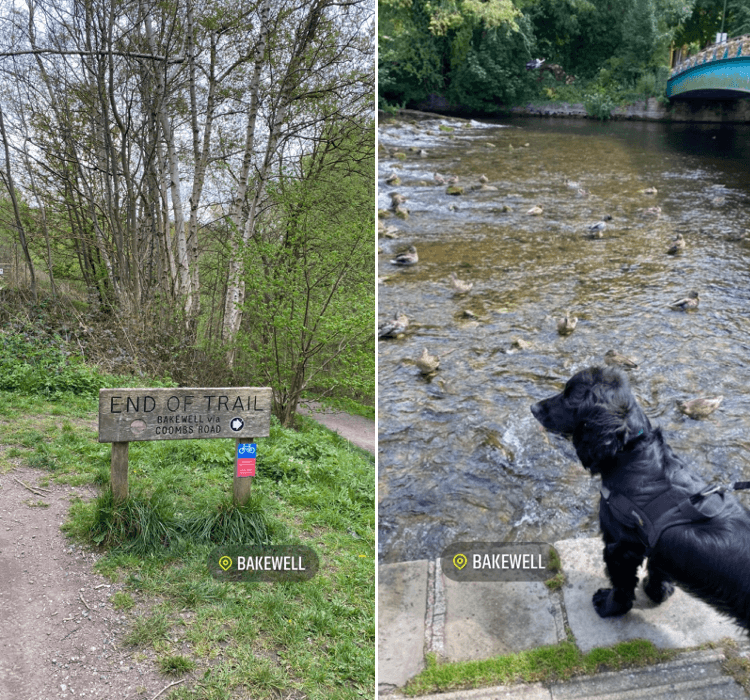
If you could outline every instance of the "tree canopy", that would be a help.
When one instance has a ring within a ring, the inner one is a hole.
[[[544,59],[546,64],[559,65],[563,74],[581,84],[592,84],[600,88],[636,91],[663,85],[669,65],[671,48],[688,44],[701,48],[713,40],[724,19],[725,30],[731,37],[750,32],[750,5],[744,0],[727,0],[726,17],[722,18],[724,0],[519,0],[496,0],[484,4],[481,13],[474,2],[431,2],[427,0],[380,0],[379,72],[381,104],[416,104],[438,94],[455,106],[480,111],[516,104],[539,95],[538,73],[525,70],[525,64],[532,59]]]

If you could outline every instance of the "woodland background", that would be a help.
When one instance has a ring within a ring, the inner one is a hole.
[[[207,0],[1,0],[0,5],[0,299],[0,388],[14,389],[12,362],[36,365],[43,346],[47,373],[63,375],[72,363],[94,362],[108,372],[164,376],[181,385],[253,384],[274,387],[275,412],[283,424],[289,424],[304,391],[374,403],[374,196],[375,142],[374,7],[365,0]]]
[[[715,41],[716,33],[723,29],[730,38],[750,33],[750,2],[744,0],[489,0],[379,0],[379,108],[383,109],[441,104],[472,113],[492,113],[531,101],[583,102],[591,116],[606,118],[615,105],[651,97],[664,98],[670,67],[676,58],[694,53]],[[525,70],[527,61],[544,58],[547,65],[556,63],[572,81],[556,80],[551,74]]]

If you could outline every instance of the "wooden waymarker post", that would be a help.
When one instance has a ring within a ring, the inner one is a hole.
[[[234,503],[240,505],[249,499],[252,476],[240,476],[237,461],[237,452],[241,444],[252,443],[256,437],[267,437],[270,433],[272,391],[269,387],[150,389],[101,389],[99,393],[99,443],[112,442],[111,469],[111,486],[115,501],[125,500],[128,494],[128,444],[133,441],[220,438],[235,438]]]

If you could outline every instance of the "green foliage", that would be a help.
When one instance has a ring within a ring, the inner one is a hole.
[[[34,393],[56,398],[69,393],[80,395],[94,396],[106,384],[106,377],[96,369],[85,364],[68,350],[65,344],[59,336],[48,337],[31,326],[27,326],[11,331],[0,331],[0,390]]]
[[[281,223],[252,240],[245,251],[246,297],[236,365],[239,372],[274,388],[274,411],[284,425],[290,425],[303,390],[313,386],[321,394],[345,387],[348,393],[374,395],[375,372],[374,325],[375,300],[373,180],[374,152],[369,137],[365,144],[340,143],[303,161],[301,174],[280,178],[268,189],[279,210]]]
[[[584,90],[590,115],[605,120],[620,99],[638,92],[637,99],[662,94],[662,73],[668,69],[669,50],[673,38],[698,36],[689,26],[700,24],[713,29],[722,10],[718,0],[515,0],[518,13],[491,27],[481,16],[471,14],[466,3],[454,2],[435,6],[424,1],[380,0],[380,84],[384,99],[392,103],[417,102],[436,92],[452,103],[479,112],[524,102],[541,88],[549,98],[570,100],[565,86],[547,76],[535,87],[538,72],[525,73],[525,63],[531,58],[544,58],[547,64],[557,64],[580,85],[587,86],[593,81],[596,87]],[[738,28],[750,23],[750,11],[741,0],[728,0],[727,22],[733,20]],[[702,39],[708,39],[706,28],[699,32]],[[729,22],[729,34],[737,32]]]
[[[517,29],[516,21],[520,14],[509,0],[492,0],[488,2],[473,0],[451,0],[438,4],[423,0],[381,0],[379,7],[379,99],[392,103],[413,103],[421,101],[433,93],[441,93],[452,88],[464,95],[469,90],[460,85],[460,77],[456,78],[455,73],[461,70],[471,53],[476,50],[475,38],[486,32],[492,33],[501,28]],[[471,80],[478,81],[475,74]]]
[[[526,99],[535,89],[536,74],[526,71],[524,63],[517,59],[524,54],[524,36],[520,33],[502,29],[475,31],[474,41],[461,61],[456,63],[456,68],[451,74],[450,86],[447,93],[450,101],[477,112],[497,110],[498,106],[516,104]]]
[[[587,113],[590,117],[602,120],[608,120],[611,116],[612,111],[615,107],[616,103],[611,94],[602,88],[595,89],[584,95],[583,102]]]

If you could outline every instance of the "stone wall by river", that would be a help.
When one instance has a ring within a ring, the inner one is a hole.
[[[650,99],[615,108],[612,112],[612,120],[635,120],[669,122],[746,123],[750,123],[750,98],[739,100],[677,100],[667,104],[655,98]],[[498,110],[498,116],[505,114],[515,116],[576,118],[587,118],[586,110],[582,103],[534,103]],[[419,106],[420,110],[427,112],[433,111],[448,114],[461,115],[462,110],[458,107],[451,105],[441,96],[432,96],[430,100]],[[379,115],[381,120],[387,119],[388,115],[382,111]],[[418,112],[404,110],[402,114],[417,114]]]

